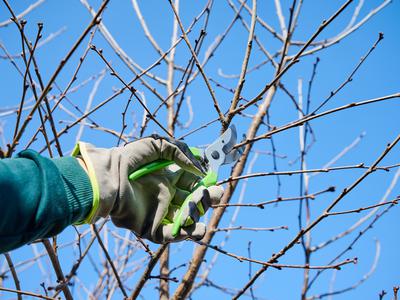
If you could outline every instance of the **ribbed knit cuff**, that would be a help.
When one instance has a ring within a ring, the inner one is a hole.
[[[52,159],[61,174],[65,191],[67,196],[69,209],[73,217],[72,222],[77,223],[85,219],[85,218],[89,213],[91,209],[93,201],[93,194],[91,184],[88,176],[75,157],[61,157],[63,158]]]

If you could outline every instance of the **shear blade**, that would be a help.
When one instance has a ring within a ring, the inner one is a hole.
[[[225,159],[224,164],[229,164],[238,160],[241,155],[242,155],[244,150],[244,146],[242,146],[242,147],[231,150],[228,154],[227,152]],[[243,140],[247,139],[246,138],[245,134],[243,137]],[[235,139],[235,143],[236,145],[236,141]]]
[[[222,149],[225,154],[226,155],[230,153],[235,145],[237,140],[237,136],[236,127],[233,125],[232,125],[220,136],[220,140],[223,146],[222,145]]]
[[[205,155],[209,163],[210,168],[215,171],[218,171],[219,166],[233,161],[238,158],[237,151],[232,149],[236,143],[237,137],[236,129],[234,125],[231,125],[226,131],[205,150]]]
[[[238,160],[241,154],[241,152],[235,149],[236,150],[233,150],[227,154],[226,153],[225,159],[223,164],[229,164],[233,162]]]

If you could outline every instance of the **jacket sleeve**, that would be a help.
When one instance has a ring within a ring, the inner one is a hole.
[[[0,160],[0,253],[8,251],[40,238],[44,238],[56,235],[69,225],[84,219],[91,209],[93,198],[92,188],[88,176],[75,157],[66,157],[55,159],[51,159],[43,157],[33,150],[27,150],[18,154],[16,158]]]

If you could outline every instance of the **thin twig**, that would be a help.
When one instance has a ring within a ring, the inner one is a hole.
[[[49,297],[42,295],[26,291],[16,290],[3,287],[0,286],[0,290],[3,291],[7,292],[16,293],[22,300],[22,295],[30,296],[32,297],[49,300],[53,300],[56,298],[50,297]]]
[[[124,287],[117,270],[105,246],[100,236],[95,224],[91,224],[92,228],[101,247],[106,257],[108,262],[112,269],[115,277],[118,283],[120,289],[123,294],[127,299],[128,295]]]
[[[342,166],[327,168],[316,169],[296,170],[291,171],[269,172],[264,172],[248,174],[235,177],[230,177],[217,183],[219,185],[225,184],[225,183],[239,180],[247,178],[261,177],[268,176],[284,175],[291,176],[297,174],[320,173],[325,173],[333,171],[343,170],[360,169],[369,169],[371,166],[366,166],[362,163],[359,164],[346,166]],[[373,168],[372,172],[379,170],[388,171],[392,168],[397,168],[400,164],[395,164],[395,165],[376,167]]]
[[[91,49],[97,53],[106,64],[107,66],[111,71],[111,75],[116,77],[125,87],[128,91],[129,90],[148,114],[149,117],[166,133],[170,136],[172,137],[168,130],[156,119],[148,108],[145,104],[136,93],[136,89],[131,86],[130,83],[126,83],[122,78],[116,71],[112,66],[110,63],[104,56],[101,49],[99,51],[95,45],[91,45]],[[87,114],[89,113],[85,113],[85,115]]]
[[[268,267],[272,267],[280,270],[284,268],[293,269],[313,269],[317,270],[328,269],[336,269],[340,270],[341,266],[353,263],[353,264],[357,263],[357,258],[351,259],[347,259],[343,261],[333,265],[316,266],[308,265],[283,264],[272,263],[248,258],[243,256],[237,255],[224,250],[217,246],[212,245],[204,243],[201,241],[195,241],[195,243],[205,246],[221,253],[230,257],[234,258],[240,262],[247,261]]]
[[[368,51],[360,60],[358,64],[357,64],[343,83],[333,91],[332,90],[330,94],[316,109],[315,108],[311,114],[315,114],[317,112],[324,106],[336,95],[349,83],[353,81],[353,78],[359,69],[369,56],[383,39],[384,37],[383,33],[379,33],[378,38],[373,45]]]
[[[355,209],[342,211],[336,212],[331,212],[326,215],[328,216],[341,215],[345,214],[360,213],[360,212],[374,208],[375,208],[388,205],[397,205],[399,200],[400,200],[400,197],[398,197],[393,200],[380,203],[364,207],[362,207]]]
[[[263,227],[253,227],[235,226],[237,227],[218,228],[212,229],[216,232],[237,230],[258,231],[269,231],[273,232],[277,230],[287,230],[289,229],[288,226],[269,227],[261,228]]]
[[[45,0],[39,0],[34,3],[30,5],[22,12],[20,14],[16,15],[16,20],[19,20],[29,13],[42,4]],[[0,28],[3,27],[5,27],[15,21],[10,19],[9,19],[2,22],[0,22]]]
[[[300,126],[305,123],[314,119],[340,111],[348,109],[355,107],[362,106],[391,99],[395,99],[400,97],[400,93],[396,93],[389,95],[380,97],[362,101],[359,102],[355,102],[323,112],[315,115],[310,115],[277,128],[270,131],[265,134],[260,135],[251,139],[247,139],[242,142],[235,145],[235,148],[239,148],[247,144],[252,143],[259,140],[268,138],[274,134],[294,127]]]
[[[5,257],[10,270],[14,281],[15,287],[17,291],[21,291],[20,281],[17,274],[16,270],[10,255],[9,253],[4,253],[4,255]],[[22,297],[20,293],[18,293],[18,300],[22,300]]]
[[[247,207],[255,207],[263,209],[265,205],[274,204],[282,202],[292,201],[297,200],[301,200],[307,198],[311,199],[315,199],[318,195],[328,192],[335,192],[335,187],[332,186],[324,190],[310,194],[307,194],[302,196],[290,197],[285,198],[279,197],[275,199],[257,203],[234,203],[218,204],[212,205],[213,208],[220,207],[240,206]]]
[[[43,239],[42,242],[47,252],[57,277],[57,281],[60,283],[64,283],[65,282],[65,278],[61,268],[61,266],[57,255],[48,239]],[[64,295],[67,300],[72,300],[73,298],[70,290],[69,289],[68,285],[63,285],[61,289],[63,291]]]
[[[272,256],[268,262],[274,262],[281,257],[299,241],[302,236],[311,230],[323,220],[325,219],[327,214],[347,195],[361,183],[366,177],[372,173],[373,168],[375,168],[400,140],[400,135],[398,135],[392,142],[388,144],[384,150],[367,171],[365,172],[359,177],[350,185],[342,191],[340,195],[332,201],[330,205],[326,208],[322,214],[320,215],[306,227],[301,229],[295,237],[285,246],[278,252]],[[257,271],[250,281],[248,281],[240,291],[234,298],[235,300],[239,297],[254,283],[256,279],[268,269],[268,266],[264,266],[258,271]]]
[[[226,118],[226,122],[229,123],[233,116],[232,113],[237,106],[244,85],[248,64],[252,50],[252,46],[254,35],[256,23],[257,11],[257,0],[253,0],[252,17],[251,22],[251,26],[249,32],[246,49],[242,63],[241,71],[237,86],[234,94],[228,114]]]
[[[245,104],[240,106],[235,109],[234,113],[241,111],[252,105],[260,100],[267,91],[278,82],[281,77],[296,63],[306,49],[315,39],[332,21],[338,17],[353,0],[348,0],[333,14],[331,16],[328,20],[324,20],[317,29],[314,33],[304,45],[290,60],[285,66],[279,73],[275,75],[271,82],[268,83],[252,100]],[[284,57],[282,54],[282,58]],[[286,48],[287,50],[287,45]],[[284,49],[285,51],[285,46]]]
[[[352,285],[348,287],[344,288],[334,291],[332,291],[318,295],[312,296],[313,297],[308,297],[307,300],[309,300],[322,299],[326,297],[331,296],[342,294],[353,290],[355,289],[369,279],[370,277],[375,271],[378,264],[379,259],[380,255],[380,251],[381,247],[379,242],[377,239],[375,245],[376,246],[375,255],[373,263],[370,269],[359,281]]]
[[[18,133],[10,146],[8,150],[8,156],[11,156],[11,154],[14,150],[16,144],[20,139],[31,119],[34,113],[41,103],[41,102],[47,95],[50,90],[52,85],[59,74],[73,54],[86,36],[93,27],[97,25],[99,16],[101,15],[106,6],[110,0],[104,0],[96,15],[94,17],[78,39],[71,48],[64,58],[61,60],[59,65],[53,73],[44,89],[42,91],[31,111],[28,116],[23,123]],[[7,4],[7,0],[2,0],[5,1]]]
[[[196,53],[191,45],[179,16],[175,6],[172,2],[173,1],[169,0],[168,1],[173,11],[182,33],[182,36],[188,47],[191,53],[191,54],[195,61],[197,67],[201,74],[209,92],[213,101],[214,105],[215,108],[218,114],[219,118],[221,122],[224,122],[224,116],[220,108],[214,92],[207,77],[199,60],[197,57]]]
[[[153,269],[157,263],[160,257],[168,245],[169,244],[165,244],[161,246],[160,246],[158,250],[156,251],[151,259],[147,264],[146,268],[144,272],[132,293],[131,294],[129,298],[131,300],[135,299],[139,296],[142,289],[149,278],[150,275]]]

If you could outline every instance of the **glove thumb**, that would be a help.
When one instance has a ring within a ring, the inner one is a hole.
[[[155,140],[160,142],[160,158],[174,161],[178,166],[187,171],[196,175],[200,176],[204,176],[207,171],[198,159],[193,155],[188,146],[184,143],[177,140],[172,139],[165,137],[161,137],[157,135],[152,136]]]
[[[203,238],[206,232],[206,224],[198,222],[189,226],[181,228],[177,236],[174,237],[172,234],[173,224],[163,224],[158,228],[157,233],[157,241],[155,242],[162,243],[171,242],[175,242],[187,239],[200,240]]]

